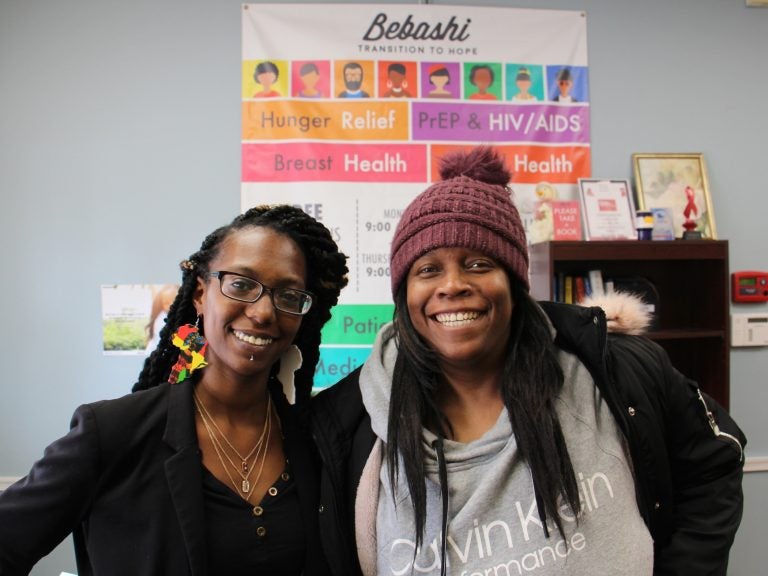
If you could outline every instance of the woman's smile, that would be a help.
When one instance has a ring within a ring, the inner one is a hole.
[[[448,327],[463,327],[472,323],[481,316],[480,312],[474,311],[459,311],[455,312],[439,313],[434,315],[434,319],[441,324]]]
[[[233,333],[236,338],[241,341],[255,346],[266,346],[270,344],[274,341],[274,338],[267,337],[263,337],[251,335],[241,331],[233,329]]]

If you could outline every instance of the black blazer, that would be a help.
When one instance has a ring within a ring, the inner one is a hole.
[[[100,575],[123,576],[207,575],[201,456],[196,437],[191,382],[187,381],[173,386],[166,384],[117,399],[80,406],[74,413],[69,434],[50,445],[28,475],[0,494],[0,575],[5,576],[25,574],[69,534],[73,533],[79,576]],[[291,463],[301,504],[304,532],[308,535],[305,575],[326,574],[326,565],[320,550],[317,524],[318,478],[311,448],[279,387],[270,389],[283,426],[285,452]]]

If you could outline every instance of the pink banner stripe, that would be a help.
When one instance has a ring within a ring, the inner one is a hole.
[[[352,181],[405,182],[425,182],[427,178],[427,164],[428,152],[426,144],[335,144],[300,142],[296,143],[248,143],[242,145],[242,182]]]

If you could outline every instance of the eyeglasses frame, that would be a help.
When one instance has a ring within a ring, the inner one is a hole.
[[[269,287],[262,282],[254,278],[244,274],[231,271],[222,270],[218,271],[209,272],[208,275],[219,279],[219,285],[221,294],[226,297],[237,302],[249,303],[254,303],[261,299],[265,292],[269,294],[270,300],[275,310],[296,316],[304,316],[309,313],[315,302],[315,295],[308,291],[295,288],[282,288],[297,292],[308,297],[310,303],[308,308],[303,312],[294,312],[282,309],[277,306],[274,299],[274,288]],[[236,298],[225,293],[223,289],[222,276],[228,275],[227,274],[244,278],[256,283],[261,286],[261,290],[256,298],[251,300]]]

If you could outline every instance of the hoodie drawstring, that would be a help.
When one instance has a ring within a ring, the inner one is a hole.
[[[447,576],[447,571],[446,561],[447,553],[448,504],[448,485],[447,470],[445,460],[443,440],[442,434],[438,434],[437,439],[433,442],[432,446],[435,451],[438,463],[438,469],[442,506],[441,537],[441,576]]]

